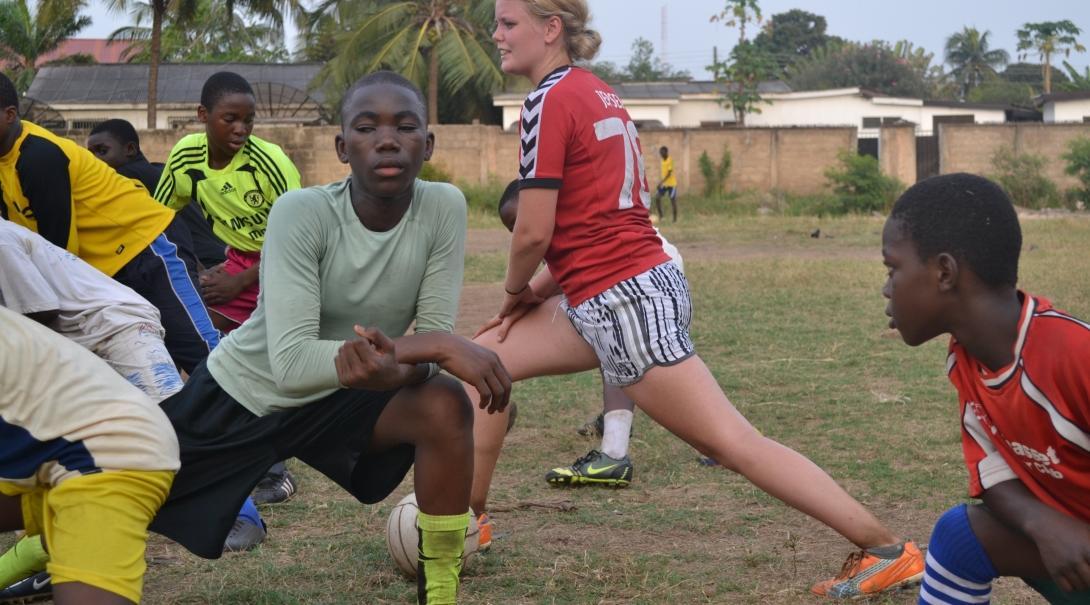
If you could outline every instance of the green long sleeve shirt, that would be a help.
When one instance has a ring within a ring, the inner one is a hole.
[[[344,341],[355,339],[354,326],[377,327],[392,339],[405,334],[414,321],[416,333],[453,330],[463,276],[466,227],[466,202],[460,191],[450,184],[416,181],[410,207],[397,226],[385,232],[370,231],[362,224],[351,205],[349,180],[287,192],[273,205],[262,253],[259,301],[253,316],[219,344],[206,361],[209,371],[223,389],[251,412],[259,416],[317,401],[341,387],[333,360]]]

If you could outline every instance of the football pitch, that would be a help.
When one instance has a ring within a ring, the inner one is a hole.
[[[662,231],[681,250],[694,296],[695,320],[691,331],[699,351],[732,401],[761,431],[811,457],[896,532],[925,544],[933,522],[942,511],[965,498],[967,481],[961,453],[956,395],[944,375],[946,339],[911,349],[886,327],[880,242],[881,217],[852,218],[687,216]],[[520,412],[497,470],[491,498],[495,538],[491,552],[473,557],[462,577],[461,602],[469,604],[550,603],[564,604],[821,603],[807,594],[809,584],[836,573],[853,546],[830,530],[760,492],[739,476],[696,463],[699,454],[637,412],[630,455],[635,466],[633,486],[625,490],[549,488],[542,477],[550,467],[568,464],[599,443],[575,431],[601,408],[601,390],[596,372],[520,383],[514,393]],[[399,576],[385,548],[386,517],[394,503],[412,489],[411,477],[381,505],[361,506],[328,480],[295,461],[301,491],[292,501],[262,510],[270,529],[268,540],[256,551],[206,562],[155,535],[149,543],[145,602],[153,604],[242,603],[415,603],[415,584]],[[1083,318],[1090,318],[1090,217],[1023,217],[1024,244],[1020,286]],[[468,335],[499,307],[508,236],[493,218],[473,216],[458,331]],[[1014,579],[997,582],[993,603],[1043,603]],[[871,600],[875,603],[915,603],[915,591]]]

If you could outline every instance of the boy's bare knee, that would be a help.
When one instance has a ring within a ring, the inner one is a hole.
[[[473,410],[470,400],[460,382],[453,378],[439,374],[431,379],[421,387],[420,396],[420,406],[423,412],[421,420],[432,426],[435,430],[442,431],[456,430],[459,432],[472,430]]]

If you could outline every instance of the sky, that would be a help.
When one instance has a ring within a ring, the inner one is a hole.
[[[856,41],[906,39],[934,54],[936,63],[942,62],[942,50],[946,38],[966,26],[990,31],[991,47],[1007,49],[1013,61],[1017,60],[1016,31],[1024,22],[1069,19],[1085,31],[1079,40],[1090,48],[1090,1],[1078,0],[975,0],[760,0],[763,17],[798,8],[824,16],[828,23],[827,33]],[[718,46],[721,56],[729,51],[738,36],[738,31],[709,21],[709,17],[722,9],[724,0],[589,0],[593,17],[592,26],[602,34],[603,46],[597,59],[626,65],[632,43],[638,36],[652,40],[658,55],[677,68],[687,70],[697,79],[710,78],[704,67],[711,63],[712,48]],[[81,33],[81,37],[105,37],[114,30],[129,23],[127,17],[108,12],[101,0],[93,0],[89,13],[94,23]],[[1081,71],[1090,65],[1090,51],[1071,55],[1068,61]],[[292,46],[293,32],[289,31],[289,50]],[[666,18],[665,32],[662,26],[664,6]]]

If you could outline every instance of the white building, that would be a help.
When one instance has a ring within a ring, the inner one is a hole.
[[[760,112],[746,115],[746,125],[756,127],[827,126],[853,126],[859,129],[859,138],[877,138],[881,124],[905,121],[916,124],[917,136],[932,136],[936,121],[957,121],[982,124],[1006,122],[1005,105],[948,102],[886,96],[859,88],[791,92],[783,82],[767,82],[760,85],[761,97],[768,102],[759,104]],[[657,83],[623,83],[613,86],[634,121],[643,128],[654,127],[693,128],[702,126],[732,124],[735,120],[732,110],[720,103],[724,85],[712,82],[661,82]],[[495,96],[494,104],[503,109],[503,122],[506,128],[515,128],[525,94],[503,93]]]
[[[159,67],[156,129],[165,129],[196,121],[196,109],[200,99],[200,91],[208,77],[219,71],[232,71],[246,78],[254,89],[257,102],[257,120],[261,122],[304,123],[328,123],[329,112],[324,106],[321,91],[307,92],[321,69],[321,64],[164,64]],[[46,66],[40,69],[25,96],[39,107],[47,107],[50,115],[65,123],[65,129],[88,129],[107,119],[116,118],[126,119],[138,129],[147,129],[148,64],[107,64]]]
[[[1090,122],[1090,91],[1074,91],[1053,93],[1039,96],[1036,100],[1042,111],[1044,123],[1083,122]]]

